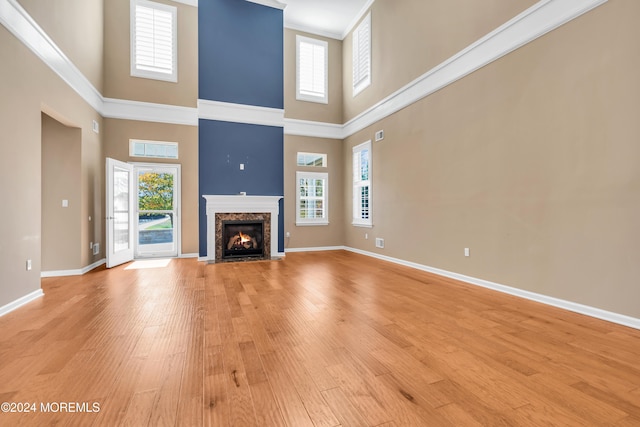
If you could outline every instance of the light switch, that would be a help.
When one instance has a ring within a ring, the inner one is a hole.
[[[242,162],[240,165],[240,170],[244,170],[245,166]]]
[[[66,200],[62,200],[62,207],[66,208],[70,205],[69,204],[68,200],[64,199]]]

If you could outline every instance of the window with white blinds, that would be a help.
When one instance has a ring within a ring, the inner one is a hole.
[[[328,43],[324,41],[296,35],[296,41],[297,87],[296,99],[306,101],[324,103],[328,103]]]
[[[371,140],[357,146],[353,147],[352,151],[353,159],[353,217],[352,224],[357,226],[372,227],[371,206]]]
[[[131,76],[149,78],[177,82],[177,7],[144,0],[131,0]]]
[[[328,225],[329,221],[328,214],[328,173],[306,172],[298,171],[296,174],[297,187],[296,202],[296,225]]]
[[[361,91],[370,85],[371,81],[371,15],[369,12],[357,28],[353,32],[352,48],[353,72],[353,97]]]

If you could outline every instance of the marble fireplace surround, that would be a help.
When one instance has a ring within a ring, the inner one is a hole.
[[[219,238],[216,234],[216,214],[270,214],[270,252],[266,247],[264,252],[272,258],[278,258],[278,231],[279,201],[284,196],[261,196],[239,195],[204,195],[202,196],[206,201],[207,229],[207,250],[206,261],[210,262],[221,261],[216,259],[216,245]]]

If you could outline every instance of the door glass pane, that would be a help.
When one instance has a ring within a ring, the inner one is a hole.
[[[129,192],[129,171],[116,167],[114,169],[114,194],[113,198],[114,210],[114,252],[130,249],[129,242]]]
[[[176,172],[161,168],[155,169],[145,168],[137,170],[138,196],[138,227],[136,252],[138,256],[171,256],[177,254],[177,236],[175,223],[176,206],[174,206],[176,177]]]
[[[120,169],[116,167],[114,170],[114,212],[127,212],[129,209],[129,172],[126,170]]]
[[[161,252],[174,250],[174,218],[172,213],[166,213],[142,212],[138,214],[138,239],[139,251],[144,252]]]
[[[174,192],[174,173],[163,173],[144,171],[138,172],[138,190],[139,204],[138,209],[141,211],[169,211],[173,210]]]
[[[129,249],[129,216],[128,212],[114,212],[114,252],[118,253],[117,252]]]

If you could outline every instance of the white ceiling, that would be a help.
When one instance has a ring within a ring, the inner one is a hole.
[[[309,32],[337,39],[343,39],[348,31],[357,22],[355,22],[361,15],[373,2],[373,0],[278,0],[282,3],[286,4],[284,11],[284,19],[286,27]]]

